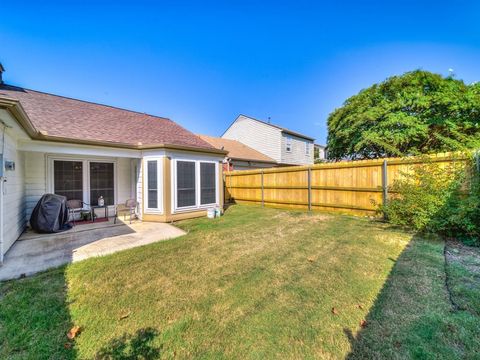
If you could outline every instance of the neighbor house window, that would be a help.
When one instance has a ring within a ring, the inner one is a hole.
[[[201,192],[200,190],[201,202],[202,205],[207,204],[211,204],[216,202],[216,168],[215,170],[216,164],[214,163],[206,163],[200,162],[200,184]]]
[[[177,207],[187,207],[196,205],[196,169],[195,162],[189,161],[177,161],[177,185],[176,183],[177,190]]]
[[[180,209],[204,208],[210,205],[214,205],[218,203],[218,167],[219,163],[214,161],[190,160],[175,160],[173,170],[175,181],[175,186],[173,190],[174,194],[174,209]]]
[[[104,199],[105,205],[114,205],[115,201],[114,194],[114,164],[106,162],[90,162],[90,205],[98,205],[98,200],[101,195]]]
[[[158,158],[154,159],[148,159],[145,163],[146,168],[145,175],[145,202],[147,211],[156,212],[161,212],[163,207],[162,198],[162,186],[163,186],[161,169],[162,163],[162,159]]]
[[[64,161],[54,160],[54,193],[56,194],[65,196],[69,200],[75,199],[83,201],[83,165],[82,161]]]
[[[308,157],[310,154],[310,145],[307,141],[305,144],[305,153]]]
[[[292,138],[290,137],[286,137],[286,150],[287,152],[291,152],[292,146]]]

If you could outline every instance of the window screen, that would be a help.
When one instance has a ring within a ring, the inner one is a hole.
[[[200,163],[200,176],[201,190],[200,194],[201,198],[201,204],[211,204],[216,202],[216,184],[215,167],[215,163]]]
[[[177,185],[177,207],[196,206],[195,176],[195,162],[177,161],[177,170],[176,179]]]
[[[60,195],[66,196],[68,200],[83,200],[83,165],[81,161],[60,161],[54,160],[54,193]]]
[[[91,205],[98,205],[98,197],[103,196],[106,205],[114,205],[114,163],[94,162],[90,162],[90,201]]]
[[[153,209],[158,208],[158,175],[157,160],[147,161],[147,176],[148,182],[147,186],[148,196],[148,208]]]

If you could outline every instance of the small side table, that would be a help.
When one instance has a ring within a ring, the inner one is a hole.
[[[95,209],[101,209],[101,208],[105,209],[105,217],[108,221],[108,205],[100,206],[98,205],[90,206],[91,210],[92,221],[95,222]]]

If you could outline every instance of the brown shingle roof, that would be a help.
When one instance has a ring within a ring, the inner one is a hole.
[[[99,104],[69,98],[7,85],[0,85],[0,97],[10,98],[19,101],[37,132],[47,133],[49,137],[57,137],[80,141],[95,141],[109,143],[111,145],[120,144],[133,146],[163,144],[208,149],[213,149],[212,145],[204,141],[189,131],[169,119]]]
[[[201,139],[209,143],[218,149],[228,150],[228,157],[234,159],[252,161],[258,161],[263,162],[276,163],[275,160],[262,153],[240,142],[239,141],[221,138],[203,135],[198,135]]]

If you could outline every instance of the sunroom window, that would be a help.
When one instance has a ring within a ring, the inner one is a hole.
[[[181,207],[196,206],[196,185],[195,162],[189,161],[177,161],[177,207]]]
[[[212,161],[192,160],[176,160],[174,163],[175,185],[174,193],[175,201],[175,209],[181,210],[186,209],[204,208],[210,205],[218,203],[218,167],[218,163]]]
[[[200,190],[201,198],[201,204],[211,204],[216,202],[216,184],[215,167],[215,163],[203,163],[203,161],[200,165],[200,176],[201,192]]]
[[[158,213],[163,211],[163,197],[162,164],[162,158],[148,158],[145,162],[145,188],[144,192],[145,198],[146,212]]]

